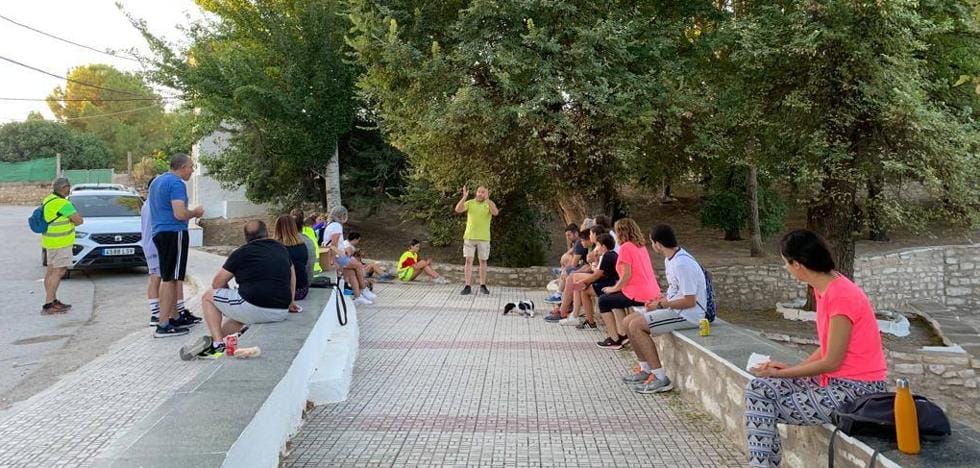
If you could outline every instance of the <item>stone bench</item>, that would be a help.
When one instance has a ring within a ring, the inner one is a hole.
[[[96,458],[94,467],[212,467],[277,466],[287,440],[299,427],[308,401],[318,404],[341,401],[346,398],[358,345],[358,326],[355,308],[348,300],[348,324],[341,328],[335,311],[337,296],[331,289],[311,289],[306,299],[300,303],[305,309],[301,314],[290,314],[285,322],[253,325],[242,338],[240,346],[260,346],[262,355],[253,359],[237,359],[227,356],[217,360],[184,362],[175,359],[174,365],[205,365],[212,369],[186,385],[134,426]],[[202,333],[203,323],[191,332],[191,337]]]
[[[744,368],[752,352],[770,355],[772,359],[792,363],[806,357],[803,353],[760,337],[757,333],[717,320],[712,325],[711,336],[700,337],[697,329],[677,331],[659,338],[662,361],[667,369],[674,369],[674,383],[683,397],[699,405],[720,423],[733,441],[745,451],[744,404],[744,388],[752,377]],[[838,466],[866,467],[875,449],[879,451],[876,466],[893,467],[972,467],[980,465],[980,434],[954,421],[953,435],[940,442],[923,442],[921,455],[910,456],[899,453],[894,442],[870,438],[861,440],[839,433],[836,448]],[[804,467],[827,466],[827,449],[834,426],[827,424],[817,427],[800,427],[780,424],[779,430],[783,440],[783,459],[785,466]]]

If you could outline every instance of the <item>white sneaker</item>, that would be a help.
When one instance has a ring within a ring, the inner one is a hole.
[[[362,296],[357,298],[352,302],[356,305],[373,305],[373,302],[362,295]]]
[[[363,297],[370,301],[374,301],[377,297],[377,295],[371,291],[366,289],[361,291],[361,293]]]
[[[436,284],[440,284],[440,285],[444,284],[448,284],[450,282],[445,278],[440,276],[436,278],[432,281]]]
[[[564,326],[576,326],[580,325],[581,321],[578,317],[569,316],[568,318],[563,319],[559,320],[559,325]]]

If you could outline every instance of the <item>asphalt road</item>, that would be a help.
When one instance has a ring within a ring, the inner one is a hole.
[[[34,207],[0,206],[0,278],[0,409],[31,396],[49,386],[61,376],[74,370],[105,352],[112,344],[131,333],[143,330],[150,334],[148,306],[146,299],[146,274],[144,268],[110,271],[72,272],[70,278],[62,282],[58,298],[74,307],[68,314],[49,316],[39,315],[44,298],[43,279],[44,269],[40,262],[40,238],[27,228],[27,220]]]

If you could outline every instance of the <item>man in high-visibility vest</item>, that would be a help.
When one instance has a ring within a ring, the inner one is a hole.
[[[72,204],[66,197],[70,192],[70,184],[67,178],[59,177],[54,180],[52,184],[53,193],[47,196],[42,202],[44,219],[48,224],[47,230],[42,234],[41,241],[42,247],[45,251],[47,266],[44,281],[46,299],[41,311],[42,315],[58,314],[67,312],[72,306],[63,303],[57,299],[57,291],[61,281],[71,263],[73,256],[72,252],[75,239],[75,226],[83,224],[83,219]]]

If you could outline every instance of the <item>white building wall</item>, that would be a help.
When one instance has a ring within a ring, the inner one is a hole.
[[[271,207],[263,204],[255,204],[247,199],[244,187],[238,187],[232,190],[223,189],[219,182],[208,175],[208,168],[201,163],[201,157],[205,155],[211,157],[220,155],[230,144],[230,134],[226,127],[221,126],[214,132],[198,141],[192,148],[192,154],[195,164],[195,171],[189,183],[191,206],[204,206],[205,213],[203,219],[222,218],[233,218],[265,215]]]

